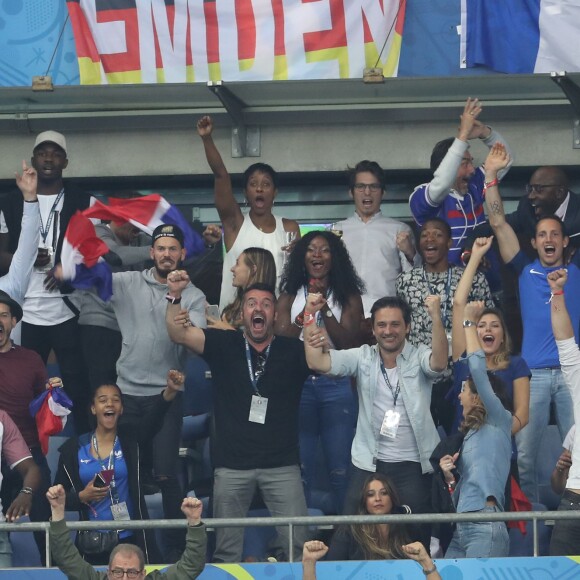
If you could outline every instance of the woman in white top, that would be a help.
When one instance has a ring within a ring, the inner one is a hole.
[[[272,209],[277,191],[277,175],[273,168],[263,163],[252,164],[244,173],[244,194],[251,211],[244,216],[233,194],[231,179],[220,154],[212,138],[213,124],[210,116],[204,116],[197,122],[197,130],[202,140],[207,160],[215,177],[215,203],[223,226],[226,254],[224,260],[222,283],[220,299],[220,312],[235,299],[235,290],[232,284],[232,275],[231,270],[240,254],[248,247],[261,247],[270,251],[274,257],[279,279],[284,263],[284,248],[287,244],[286,232],[293,232],[296,238],[300,237],[299,226],[296,221],[273,216]]]

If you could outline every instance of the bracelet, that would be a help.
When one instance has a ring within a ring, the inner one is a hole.
[[[38,198],[34,200],[24,200],[25,203],[39,203]]]
[[[303,326],[307,326],[315,322],[316,318],[316,316],[312,313],[306,313],[305,311],[303,319]]]
[[[456,481],[454,478],[451,482],[447,482],[447,487],[450,494],[451,494],[454,492],[456,485]]]
[[[520,426],[520,428],[522,427],[522,423],[518,416],[514,414],[513,417],[514,418],[517,420]]]
[[[484,195],[488,188],[495,187],[493,186],[498,186],[499,182],[500,181],[496,178],[488,182],[486,181],[484,184],[483,191]]]
[[[176,297],[172,296],[169,294],[168,293],[165,297],[168,302],[175,305],[181,303],[181,295],[180,297]]]
[[[32,495],[33,493],[33,491],[31,487],[25,486],[18,492],[23,494]]]
[[[436,572],[437,570],[436,564],[433,561],[433,566],[432,568],[428,570],[422,569],[423,574],[426,576],[428,576]]]
[[[565,291],[561,290],[556,292],[551,292],[549,302],[548,300],[547,304],[551,303],[554,297],[555,296],[559,296],[564,295],[564,292]]]

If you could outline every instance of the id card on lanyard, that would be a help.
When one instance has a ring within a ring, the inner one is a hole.
[[[249,421],[254,423],[265,424],[268,402],[268,398],[261,396],[258,389],[258,381],[262,373],[268,359],[271,346],[271,342],[265,350],[265,359],[263,365],[261,374],[254,373],[251,356],[250,347],[246,337],[244,335],[246,356],[249,375],[254,392],[252,396],[249,415]]]
[[[109,491],[111,499],[111,510],[112,516],[115,521],[127,521],[131,519],[126,502],[120,500],[114,473],[115,453],[115,448],[118,443],[118,437],[115,438],[109,457],[108,466],[103,465],[103,461],[99,455],[97,438],[95,434],[92,435],[92,444],[100,464],[103,470],[112,470],[113,472],[109,487]]]
[[[384,416],[380,430],[380,434],[390,439],[395,439],[396,437],[400,422],[400,414],[396,409],[397,400],[400,393],[400,382],[398,379],[394,392],[383,363],[381,360],[380,366],[385,382],[393,397],[393,409],[388,409]]]

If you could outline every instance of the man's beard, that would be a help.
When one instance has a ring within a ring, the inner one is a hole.
[[[165,279],[167,278],[168,274],[176,270],[180,269],[181,265],[181,261],[177,261],[174,267],[170,267],[169,269],[161,269],[159,264],[156,262],[154,263],[154,267],[158,276]]]

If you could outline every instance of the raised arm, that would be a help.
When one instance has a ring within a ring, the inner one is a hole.
[[[64,518],[66,494],[62,485],[56,485],[49,488],[46,494],[47,499],[50,505],[52,514],[49,539],[52,555],[60,569],[70,580],[100,580],[102,577],[102,573],[97,571],[87,562],[83,559],[72,541]]]
[[[277,335],[299,338],[301,330],[300,327],[293,323],[291,316],[292,305],[296,296],[285,292],[280,295],[276,305],[276,317],[274,329],[274,333]]]
[[[242,225],[244,218],[239,206],[233,194],[231,179],[221,156],[212,138],[213,126],[212,119],[208,116],[204,116],[197,123],[197,131],[203,143],[207,161],[214,175],[214,185],[215,205],[223,225],[225,247],[228,252],[231,248]]]
[[[357,294],[350,297],[348,302],[342,310],[340,322],[334,315],[328,317],[329,308],[324,314],[324,325],[332,342],[337,349],[341,349],[352,348],[360,346],[360,331],[361,323],[364,318],[364,313],[361,296]]]
[[[430,359],[430,366],[431,370],[439,372],[444,370],[447,366],[448,362],[448,344],[446,335],[441,316],[441,296],[431,295],[425,299],[425,306],[432,321],[432,341],[431,345],[432,351]]]
[[[497,238],[501,255],[505,263],[509,263],[520,250],[520,245],[517,237],[512,227],[507,222],[502,200],[500,196],[498,185],[499,181],[498,175],[501,169],[506,168],[510,159],[504,145],[500,143],[496,143],[490,151],[485,162],[485,180],[486,184],[485,195],[489,221],[494,233]]]
[[[179,561],[175,564],[169,567],[165,574],[167,580],[179,580],[185,578],[193,580],[199,576],[203,572],[205,565],[207,538],[205,528],[201,521],[202,503],[199,499],[191,497],[187,497],[182,501],[181,509],[188,521],[188,530],[185,550]]]
[[[323,558],[328,551],[328,547],[321,541],[313,540],[304,543],[303,550],[302,564],[303,570],[303,580],[316,580],[316,562]]]
[[[181,270],[177,270],[170,273],[167,278],[168,290],[168,295],[172,298],[168,302],[166,313],[166,324],[169,336],[173,342],[183,345],[197,354],[202,354],[205,346],[205,335],[202,329],[190,325],[189,317],[180,316],[180,305],[182,292],[189,282],[189,277],[185,271]]]
[[[325,341],[319,339],[324,339],[323,335],[315,324],[315,313],[323,307],[326,302],[321,294],[308,293],[304,317],[304,343],[306,358],[309,368],[316,372],[325,373],[330,371],[331,365],[330,353],[324,350]]]
[[[503,420],[511,426],[512,420],[511,413],[504,408],[501,402],[494,392],[488,377],[485,356],[479,343],[476,326],[472,325],[464,327],[466,340],[466,349],[469,368],[472,378],[476,385],[478,394],[482,401],[485,407],[489,421],[498,425],[503,424]],[[481,301],[468,303],[465,308],[465,319],[472,321],[479,319],[484,308],[484,303]]]
[[[448,194],[456,178],[457,172],[462,162],[463,156],[469,147],[468,142],[475,128],[480,132],[484,126],[476,120],[482,110],[479,100],[468,98],[463,111],[460,117],[460,124],[456,138],[438,167],[435,171],[433,179],[430,183],[428,189],[428,195],[429,199],[433,205],[440,205]]]
[[[478,238],[473,245],[471,256],[458,284],[453,299],[452,336],[452,360],[457,361],[465,350],[465,335],[463,327],[464,312],[477,270],[484,256],[491,246],[493,237],[487,238]]]
[[[551,292],[551,315],[552,329],[554,337],[556,341],[566,340],[574,337],[574,333],[571,321],[566,306],[564,291],[564,287],[567,280],[567,270],[561,269],[549,273],[547,277]],[[575,296],[570,299],[576,299],[579,298]]]
[[[30,276],[37,256],[40,237],[40,215],[36,192],[37,188],[37,172],[22,161],[22,174],[16,174],[16,182],[24,197],[24,207],[22,221],[22,227],[17,249],[11,259],[10,266],[7,274],[0,279],[0,289],[6,292],[17,302],[22,303],[27,289]]]

